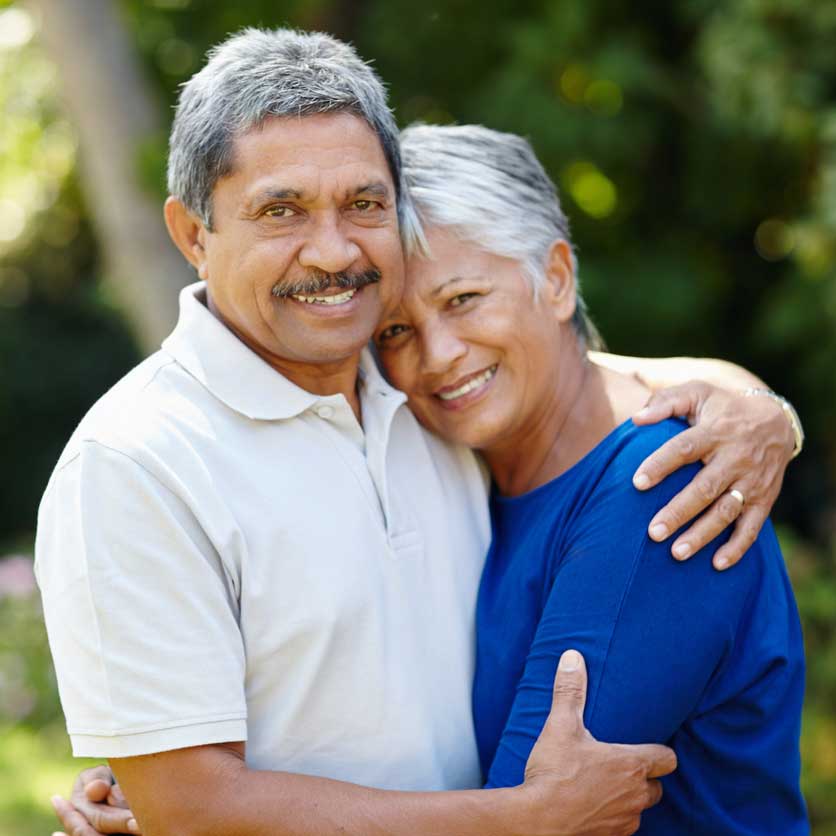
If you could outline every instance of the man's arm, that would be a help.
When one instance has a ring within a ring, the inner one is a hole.
[[[675,386],[698,380],[729,390],[743,390],[750,387],[763,388],[767,385],[754,374],[732,362],[711,358],[673,357],[667,358],[646,358],[598,352],[589,352],[590,359],[597,364],[635,377],[646,386],[655,392],[664,388]]]
[[[656,779],[672,771],[677,764],[672,750],[656,745],[624,746],[598,743],[582,725],[587,683],[583,658],[569,650],[560,661],[552,696],[552,710],[531,755],[523,785],[510,789],[449,792],[398,792],[377,790],[318,777],[251,770],[244,763],[244,744],[208,746],[112,761],[113,768],[129,795],[146,836],[166,834],[213,836],[305,836],[397,834],[404,836],[453,833],[462,836],[610,836],[614,833],[631,833],[638,829],[640,812],[658,801],[662,791]],[[68,804],[58,812],[66,829],[75,836],[92,836],[96,834]]]
[[[723,360],[692,358],[641,358],[591,352],[589,357],[598,364],[634,376],[655,392],[648,403],[633,419],[638,424],[652,424],[674,415],[687,417],[693,427],[662,446],[639,466],[632,481],[638,490],[651,489],[676,470],[689,463],[702,461],[705,466],[693,481],[651,519],[647,528],[651,538],[660,542],[706,511],[693,525],[674,540],[670,551],[679,561],[690,558],[729,526],[735,525],[731,539],[714,554],[714,566],[720,570],[734,565],[754,542],[778,496],[786,467],[797,451],[794,428],[780,404],[770,398],[744,395],[746,389],[766,389],[766,384],[747,370]]]

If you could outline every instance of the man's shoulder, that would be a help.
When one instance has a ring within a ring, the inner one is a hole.
[[[192,418],[203,414],[199,401],[204,395],[202,389],[174,359],[164,351],[158,351],[137,365],[96,401],[84,416],[65,447],[56,466],[56,472],[77,458],[86,444],[101,445],[139,461],[149,451],[165,447],[178,435],[176,428]]]

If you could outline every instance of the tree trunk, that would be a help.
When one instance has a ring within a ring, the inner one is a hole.
[[[135,44],[119,15],[116,0],[29,0],[28,4],[40,24],[41,39],[59,69],[63,98],[79,135],[81,181],[89,211],[102,248],[105,264],[105,281],[133,327],[141,348],[147,352],[155,351],[176,320],[178,290],[195,276],[167,236],[159,200],[144,191],[137,178],[137,166],[140,141],[164,130],[162,111],[143,72]]]

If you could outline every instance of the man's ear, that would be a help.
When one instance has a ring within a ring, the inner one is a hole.
[[[196,270],[201,279],[206,280],[208,273],[208,268],[205,247],[205,242],[207,231],[202,221],[195,215],[176,197],[168,196],[164,206],[164,216],[169,235],[177,247],[186,259]]]
[[[564,240],[557,239],[550,247],[545,266],[545,285],[543,289],[543,298],[551,306],[560,322],[568,322],[574,314],[576,306],[576,289],[574,260],[571,246]]]

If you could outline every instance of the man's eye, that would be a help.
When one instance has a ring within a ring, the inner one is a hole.
[[[380,204],[376,201],[363,199],[359,200],[355,200],[352,205],[352,207],[362,212],[366,212],[378,208],[382,208]]]
[[[459,294],[452,298],[449,303],[451,307],[456,307],[460,306],[466,302],[470,299],[476,297],[478,294],[474,292],[466,293]]]
[[[297,214],[295,210],[287,206],[275,206],[268,209],[263,213],[267,216],[275,218],[287,218]]]
[[[378,345],[386,341],[390,340],[407,332],[408,326],[401,324],[394,324],[381,331],[377,338]]]

